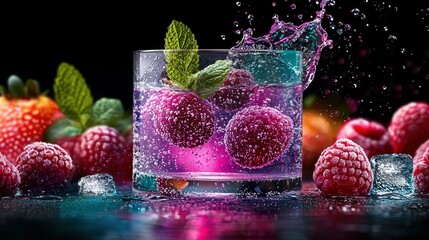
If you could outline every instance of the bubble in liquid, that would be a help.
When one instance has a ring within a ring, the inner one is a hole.
[[[222,41],[223,40],[227,39],[226,38],[226,37],[223,33],[221,36]]]
[[[235,27],[239,27],[239,21],[233,21],[234,28]]]
[[[278,4],[276,2],[272,2],[272,6],[274,7]]]
[[[384,31],[388,31],[389,30],[387,26],[385,26],[383,27]]]
[[[295,4],[291,4],[290,7],[293,11],[294,10],[296,9],[296,5]]]
[[[302,14],[298,14],[297,17],[298,19],[302,19],[303,17],[303,15]]]
[[[351,25],[349,24],[345,24],[344,29],[345,31],[349,31],[351,29]]]
[[[247,18],[248,18],[249,21],[253,21],[254,17],[252,14],[249,14]]]
[[[241,2],[237,1],[239,2],[236,2],[236,6],[240,7],[242,5]]]

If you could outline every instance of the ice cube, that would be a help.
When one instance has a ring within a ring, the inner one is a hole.
[[[407,154],[380,154],[372,157],[370,160],[374,176],[373,186],[371,192],[371,194],[377,195],[393,193],[398,194],[405,195],[413,193],[414,189],[413,172],[413,168],[412,157]]]
[[[78,182],[79,190],[79,194],[83,195],[94,196],[112,196],[116,194],[116,190],[115,183],[113,177],[109,174],[104,173],[100,173],[98,174],[90,175],[82,177]]]

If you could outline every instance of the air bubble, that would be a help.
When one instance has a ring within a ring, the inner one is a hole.
[[[238,1],[237,3],[236,1],[236,6],[240,7],[242,4],[242,3]]]
[[[291,4],[290,7],[293,11],[294,10],[296,9],[296,5],[295,4]]]

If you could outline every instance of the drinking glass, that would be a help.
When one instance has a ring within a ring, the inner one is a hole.
[[[302,180],[302,100],[303,96],[302,73],[302,52],[291,50],[241,50],[219,49],[179,50],[139,50],[134,52],[133,124],[134,149],[133,172],[133,189],[138,192],[159,193],[174,196],[201,197],[257,196],[281,195],[301,190]],[[175,57],[190,56],[186,51],[197,52],[199,59],[198,70],[202,70],[219,60],[232,60],[232,66],[227,78],[215,91],[205,95],[182,89],[171,82],[166,69],[166,57],[172,51],[181,52]]]

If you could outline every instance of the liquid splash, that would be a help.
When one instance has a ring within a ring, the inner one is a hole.
[[[305,90],[313,80],[315,75],[317,65],[323,49],[328,46],[332,49],[333,43],[329,38],[327,33],[321,24],[323,18],[325,14],[325,6],[329,1],[326,0],[321,2],[321,10],[317,12],[315,19],[297,26],[290,22],[285,22],[279,19],[277,15],[273,16],[274,21],[268,34],[258,37],[253,37],[253,32],[251,28],[243,31],[243,38],[237,45],[231,48],[240,50],[245,49],[263,49],[286,50],[297,50],[303,52],[303,85]]]

